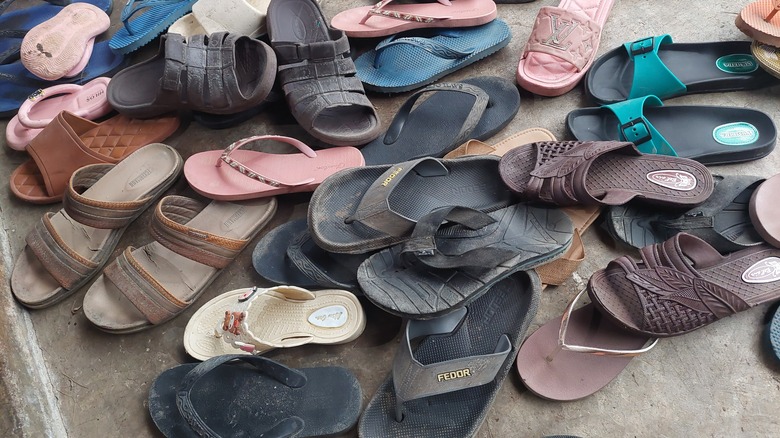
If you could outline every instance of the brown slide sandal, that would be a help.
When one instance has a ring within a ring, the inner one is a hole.
[[[626,255],[610,262],[606,269],[598,271],[591,276],[588,287],[591,300],[603,314],[623,329],[646,336],[669,337],[688,333],[732,314],[780,299],[780,250],[765,244],[723,255],[703,240],[690,234],[680,233],[660,244],[651,245],[640,249],[641,264]]]
[[[84,312],[88,319],[102,330],[112,333],[130,333],[147,329],[172,319],[191,305],[273,217],[277,207],[276,198],[265,198],[237,203],[214,201],[207,205],[193,199],[181,196],[167,196],[157,204],[151,226],[151,233],[156,241],[139,248],[128,247],[91,286],[84,299]]]
[[[23,200],[37,204],[46,204],[59,202],[65,192],[71,175],[78,169],[89,164],[104,163],[115,164],[143,146],[165,140],[177,130],[180,122],[178,117],[170,116],[147,120],[131,119],[125,116],[116,116],[99,124],[77,116],[64,110],[58,115],[31,141],[26,150],[33,157],[13,170],[10,179],[10,188],[14,195]]]
[[[749,212],[753,226],[765,241],[774,246],[780,248],[780,221],[776,218],[780,218],[780,203],[778,203],[780,192],[780,173],[764,181],[754,192],[750,200],[749,207]]]
[[[183,160],[173,148],[163,144],[151,144],[137,151],[118,164],[94,164],[83,167],[75,172],[70,179],[64,201],[64,208],[56,213],[46,213],[26,238],[27,244],[15,263],[11,279],[11,288],[18,301],[29,308],[43,308],[59,302],[88,282],[108,260],[127,226],[161,196],[177,179],[183,167]]]
[[[584,205],[622,205],[635,198],[654,204],[676,206],[696,205],[706,200],[713,191],[714,183],[712,176],[705,166],[690,159],[641,153],[633,143],[610,141],[590,142],[544,142],[529,144],[513,149],[503,156],[499,168],[500,175],[508,187],[520,195],[521,199],[528,201],[541,201],[561,206]]]
[[[543,325],[527,338],[519,351],[516,362],[519,374],[524,384],[531,392],[545,399],[560,401],[573,401],[589,396],[607,385],[624,370],[633,357],[648,351],[654,347],[657,341],[622,330],[601,315],[591,303],[574,311],[573,309],[584,291],[579,293],[569,305],[560,319],[556,318]]]

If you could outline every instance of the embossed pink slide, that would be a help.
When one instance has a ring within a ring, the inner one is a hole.
[[[593,63],[601,38],[601,32],[615,0],[563,0],[558,7],[542,7],[537,16],[534,26],[519,63],[517,74],[517,82],[524,89],[543,96],[558,96],[566,93],[575,87]]]

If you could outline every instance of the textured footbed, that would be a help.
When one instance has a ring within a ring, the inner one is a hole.
[[[90,41],[105,31],[110,27],[110,19],[108,15],[96,6],[86,3],[72,3],[64,8],[53,18],[35,27],[29,31],[23,40],[20,51],[21,60],[27,69],[38,77],[48,80],[55,80],[67,75],[71,76],[79,73],[73,69],[82,62],[85,55],[85,49]]]
[[[780,46],[780,14],[775,14],[773,18],[767,21],[766,18],[775,7],[774,0],[758,0],[750,3],[744,7],[736,17],[735,22],[736,27],[752,39],[774,46]]]
[[[358,380],[349,370],[339,367],[306,368],[296,370],[306,375],[306,384],[301,388],[292,388],[280,383],[250,365],[220,365],[196,382],[190,394],[193,408],[209,428],[221,436],[257,436],[286,419],[297,417],[304,421],[304,428],[294,436],[301,437],[331,436],[345,432],[354,426],[359,417],[362,393]],[[152,383],[149,395],[149,409],[152,419],[159,430],[168,438],[196,438],[200,436],[192,430],[177,408],[177,395],[181,381],[198,364],[183,364],[165,371]]]
[[[192,5],[198,0],[183,0],[177,3],[148,7],[138,12],[112,36],[109,42],[110,47],[119,53],[128,54],[149,43],[165,30],[179,18],[191,11]],[[133,29],[132,33],[128,30],[128,26]]]
[[[777,53],[780,52],[780,48],[761,43],[757,41],[753,41],[751,45],[751,52],[754,57],[760,66],[766,71],[777,78],[780,78],[780,58]]]
[[[186,38],[194,35],[214,33],[218,31],[225,31],[244,35],[254,38],[266,32],[265,17],[270,0],[239,0],[231,2],[209,1],[204,2],[197,2],[198,6],[193,5],[193,12],[181,17],[168,28],[167,32],[179,34]],[[231,23],[232,19],[237,18],[236,14],[244,15],[238,21],[257,23],[257,27],[248,34],[242,33],[248,29],[238,29],[236,24]],[[215,29],[215,25],[221,29],[208,32],[199,21],[198,16],[205,20],[212,21],[211,28]]]
[[[507,206],[511,201],[511,194],[498,176],[498,157],[466,157],[441,161],[450,171],[444,176],[423,177],[411,171],[396,187],[388,200],[391,209],[415,221],[437,208],[456,205],[472,208],[483,211],[493,211]],[[308,218],[309,229],[315,242],[327,251],[359,254],[386,247],[404,241],[406,237],[393,237],[357,222],[346,223],[347,219],[354,214],[367,189],[387,170],[390,166],[368,166],[363,168],[349,169],[335,174],[322,183],[314,193],[309,205]]]
[[[727,41],[723,42],[693,43],[675,43],[662,45],[657,55],[666,67],[687,87],[686,91],[668,98],[690,94],[755,89],[776,84],[778,80],[761,69],[748,73],[729,73],[718,68],[716,61],[725,56],[738,54],[743,55],[750,55],[750,41]],[[612,103],[627,100],[633,83],[634,65],[625,48],[621,45],[597,59],[587,74],[585,80],[585,89],[589,97],[599,103]]]
[[[268,291],[259,296],[252,302],[246,323],[255,337],[270,344],[276,344],[287,347],[293,347],[308,343],[330,345],[350,342],[360,336],[365,327],[365,315],[361,306],[355,295],[349,292],[340,290],[321,290],[312,292],[316,297],[312,300],[297,300],[285,298],[283,294],[273,291]],[[207,302],[191,317],[185,329],[183,342],[186,352],[195,359],[206,360],[219,355],[232,354],[250,354],[235,347],[223,338],[221,327],[224,321],[226,312],[234,310],[240,296],[251,292],[252,288],[245,288],[224,293]],[[329,313],[346,312],[342,325],[333,327],[311,317],[318,311],[325,309]],[[251,354],[261,354],[273,348],[258,348]]]
[[[644,116],[666,140],[680,157],[690,158],[708,165],[737,163],[761,158],[771,153],[775,146],[777,131],[771,118],[763,112],[745,108],[706,106],[669,106],[665,107],[644,107]],[[567,128],[578,141],[594,141],[621,140],[619,132],[620,123],[614,113],[605,108],[586,108],[571,111],[567,117]],[[713,133],[716,128],[732,123],[748,123],[757,129],[758,137],[753,143],[737,147],[721,144],[714,139]]]
[[[460,58],[450,59],[438,56],[426,47],[420,47],[412,44],[400,43],[386,47],[378,51],[374,49],[367,51],[355,60],[357,75],[364,84],[366,89],[381,92],[402,92],[421,87],[478,61],[496,52],[507,45],[511,39],[511,31],[504,21],[497,19],[489,23],[477,27],[448,29],[444,28],[399,35],[395,38],[400,41],[405,37],[422,38],[433,43],[441,44],[451,49],[470,54]]]
[[[37,308],[49,306],[65,298],[75,292],[93,276],[100,273],[102,267],[109,259],[125,229],[99,229],[84,225],[73,220],[63,209],[51,216],[51,222],[65,245],[83,257],[99,265],[90,276],[85,277],[79,284],[69,290],[62,287],[48,272],[30,248],[26,246],[18,257],[11,278],[11,287],[16,299],[29,307]],[[152,144],[138,151],[121,162],[82,194],[85,197],[106,202],[124,202],[137,200],[151,195],[156,196],[160,195],[177,180],[183,164],[181,157],[170,147],[160,144]]]
[[[175,297],[189,305],[195,302],[198,298],[222,271],[182,256],[154,241],[141,247],[132,250],[133,257],[159,284]],[[265,198],[237,203],[213,201],[185,225],[195,229],[234,239],[243,239],[250,240],[257,235],[273,216],[277,206],[276,198]],[[115,333],[129,333],[146,329],[153,326],[146,318],[106,276],[100,275],[85,294],[83,306],[86,317],[102,330]]]
[[[489,214],[498,221],[480,230],[472,230],[456,225],[439,230],[435,237],[436,248],[443,254],[460,254],[473,249],[489,247],[511,249],[517,255],[493,268],[464,267],[453,269],[438,269],[422,265],[418,267],[406,266],[400,257],[403,244],[384,250],[372,256],[359,267],[357,277],[367,299],[387,312],[406,318],[419,319],[434,317],[449,313],[469,303],[490,290],[491,286],[517,271],[531,269],[561,255],[571,245],[573,228],[570,218],[560,209],[553,209],[530,207],[524,204],[517,204]]]
[[[777,306],[773,306],[769,309],[772,314],[770,323],[765,328],[765,337],[768,351],[776,361],[780,361],[780,312]]]
[[[381,438],[414,437],[445,438],[473,437],[485,418],[501,386],[513,363],[516,352],[523,339],[528,326],[535,316],[540,296],[540,283],[535,273],[520,271],[494,285],[491,290],[470,304],[464,321],[450,334],[429,336],[421,341],[414,351],[414,358],[424,365],[477,355],[493,354],[501,335],[509,336],[512,349],[493,381],[483,385],[409,401],[403,404],[403,420],[399,423],[395,418],[395,392],[391,376],[381,385],[367,406],[360,420],[359,433],[361,437]]]
[[[622,372],[633,358],[598,355],[561,350],[557,352],[561,322],[561,316],[556,316],[532,333],[524,343],[518,352],[516,366],[523,383],[531,392],[546,399],[558,401],[569,401],[576,400],[589,396],[607,385]],[[575,310],[571,313],[565,341],[569,345],[574,345],[616,350],[633,350],[640,349],[649,341],[648,337],[636,335],[621,329],[599,313],[591,303]]]

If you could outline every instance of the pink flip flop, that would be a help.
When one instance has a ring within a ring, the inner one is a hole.
[[[299,140],[282,136],[265,135],[246,138],[235,142],[222,151],[215,150],[194,154],[185,162],[184,173],[187,180],[194,190],[207,198],[223,201],[232,201],[252,199],[273,196],[282,194],[313,191],[324,179],[342,169],[364,166],[365,162],[361,152],[353,147],[338,147],[314,151]],[[248,143],[261,140],[274,140],[295,146],[302,153],[290,154],[277,154],[253,151],[236,150]]]
[[[375,5],[349,9],[334,16],[331,22],[332,26],[343,31],[350,37],[368,38],[392,35],[406,30],[428,28],[471,27],[487,23],[495,19],[497,15],[496,4],[491,0],[441,0],[437,2],[414,4],[402,4],[385,7],[394,0],[382,0]]]
[[[21,106],[17,114],[9,122],[6,128],[6,143],[9,148],[16,150],[25,150],[30,141],[36,137],[61,111],[66,110],[80,117],[92,120],[105,116],[112,111],[106,92],[110,79],[105,77],[99,77],[83,85],[69,84],[56,85],[39,91],[30,96]]]
[[[542,7],[537,16],[534,26],[519,63],[517,74],[517,81],[520,86],[531,92],[545,96],[556,96],[564,94],[575,87],[593,63],[601,38],[601,32],[615,0],[563,0],[558,7]]]

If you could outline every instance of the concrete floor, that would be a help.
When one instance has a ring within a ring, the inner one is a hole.
[[[685,336],[664,340],[652,351],[635,359],[617,379],[601,391],[581,401],[561,403],[542,400],[525,390],[516,374],[510,374],[478,435],[482,437],[534,437],[564,433],[585,436],[640,436],[667,437],[690,436],[770,436],[779,434],[780,370],[762,351],[760,339],[766,306],[760,306]],[[45,418],[6,417],[0,423],[1,436],[40,436],[34,424],[42,421],[54,424],[45,434],[61,435],[64,429],[57,429],[58,409],[69,437],[158,436],[145,404],[150,383],[162,370],[190,360],[180,345],[185,324],[200,304],[227,290],[263,283],[250,265],[251,245],[188,311],[169,323],[135,335],[115,336],[92,328],[80,308],[86,288],[50,309],[28,312],[33,330],[22,345],[3,349],[0,365],[18,357],[33,362],[57,400]],[[691,42],[745,39],[732,22],[745,1],[713,0],[709,1],[625,0],[616,4],[604,30],[599,55],[627,41],[669,32],[679,42]],[[368,325],[365,334],[350,344],[332,347],[308,346],[268,354],[272,358],[293,366],[342,365],[359,376],[366,404],[389,371],[398,340],[399,320],[367,305]],[[237,139],[258,134],[288,134],[311,142],[282,106],[228,131],[209,131],[193,123],[168,140],[185,158],[195,152],[222,148]],[[541,0],[525,5],[499,5],[499,16],[510,25],[514,37],[509,46],[493,56],[446,78],[449,82],[480,75],[494,75],[513,80],[517,63],[539,7],[558,4],[552,0]],[[532,330],[561,313],[569,299],[581,289],[590,274],[624,252],[596,227],[585,234],[587,258],[573,277],[562,286],[545,290]],[[564,117],[569,111],[587,105],[580,87],[559,98],[540,98],[523,91],[520,113],[495,141],[527,128],[541,125],[565,140]],[[24,236],[44,212],[57,210],[60,206],[31,206],[12,197],[4,177],[0,191],[0,208],[10,254],[6,254],[6,270],[24,245]],[[668,104],[722,105],[757,108],[778,119],[778,87],[758,91],[704,95],[675,99]],[[780,170],[780,151],[750,164],[714,167],[712,171],[725,174],[745,173],[769,176]],[[280,198],[279,212],[265,231],[306,213],[306,195]],[[139,246],[148,242],[149,211],[133,224],[117,247],[116,254],[129,245]],[[386,126],[405,98],[370,95]],[[26,324],[26,311],[8,307],[0,318],[0,329]],[[7,175],[28,157],[3,147],[0,174]],[[369,4],[374,0],[322,0],[328,17],[345,8]],[[24,402],[33,388],[23,388],[4,403]],[[190,193],[183,178],[171,191]],[[0,412],[15,412],[2,404],[4,389],[0,384]],[[113,16],[115,32],[122,5],[117,3]],[[21,0],[13,7],[25,7],[33,0]],[[136,55],[136,60],[149,55],[155,48]],[[369,46],[365,42],[354,46],[358,52]]]

